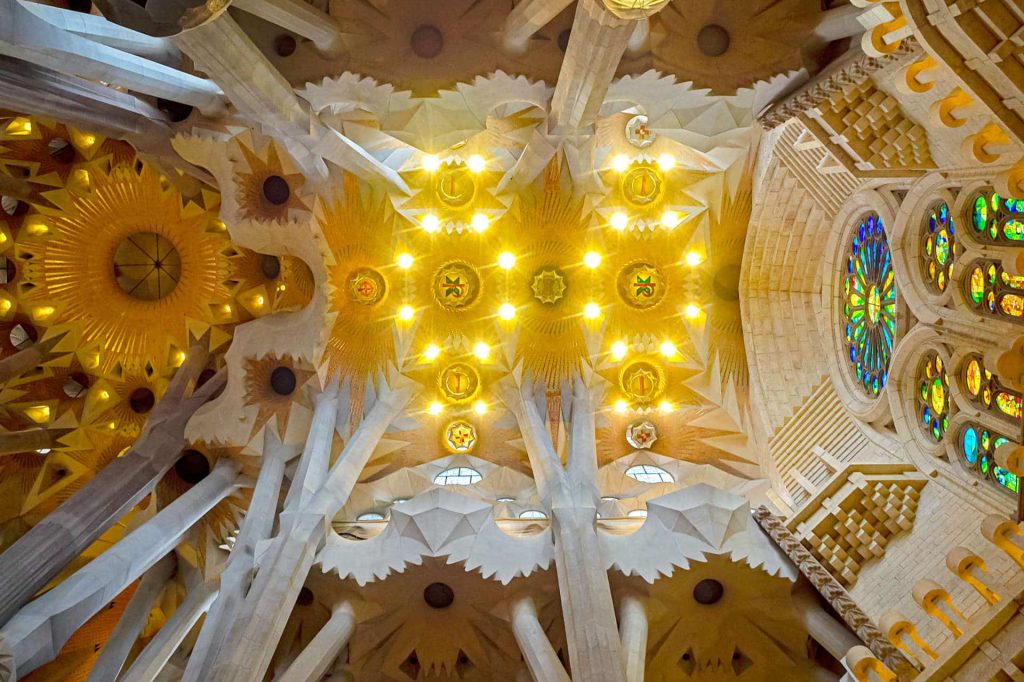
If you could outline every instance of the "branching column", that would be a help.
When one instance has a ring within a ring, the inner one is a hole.
[[[331,617],[290,666],[278,682],[304,682],[321,679],[347,643],[355,628],[355,616],[352,606],[347,602],[343,602],[334,609]]]
[[[77,572],[20,610],[0,631],[0,648],[12,652],[16,674],[22,676],[54,658],[73,633],[136,579],[176,546],[184,534],[214,506],[234,491],[238,484],[238,463],[228,459],[221,459],[208,476],[141,526]]]
[[[187,388],[206,364],[208,353],[205,348],[195,345],[171,382],[165,394],[151,415],[141,436],[129,452],[111,462],[77,492],[20,538],[0,556],[0,624],[4,623],[65,567],[140,501],[175,463],[185,443],[184,430],[188,419],[224,381],[224,375],[215,376],[191,395],[186,397]]]
[[[411,380],[399,377],[389,391],[382,394],[348,442],[321,486],[312,495],[301,494],[302,505],[295,511],[288,510],[288,518],[282,518],[282,529],[267,550],[253,584],[223,647],[214,663],[213,678],[221,682],[245,682],[263,677],[269,668],[272,656],[331,519],[341,509],[384,433],[414,394]],[[309,437],[328,449],[331,441],[323,436],[325,431],[333,432],[337,401],[334,412],[318,408]],[[309,466],[305,476],[316,476],[315,467]],[[315,451],[303,454],[320,459],[320,454]]]
[[[645,606],[638,596],[627,594],[621,599],[620,608],[620,634],[626,666],[626,678],[628,682],[643,682],[645,674],[648,631],[648,620]]]
[[[515,54],[521,54],[527,52],[530,38],[572,3],[572,0],[523,0],[516,5],[507,18],[504,27],[503,43],[506,50]]]
[[[0,433],[0,456],[9,454],[29,452],[46,449],[51,449],[57,446],[59,439],[71,432],[71,429],[50,429],[40,427],[24,430]]]
[[[523,596],[514,600],[511,607],[513,634],[533,679],[537,682],[570,682],[570,679],[550,642],[539,620],[535,604],[530,596]]]

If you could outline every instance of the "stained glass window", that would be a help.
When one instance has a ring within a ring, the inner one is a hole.
[[[954,262],[958,249],[954,221],[945,202],[940,202],[931,211],[925,224],[925,230],[922,256],[924,273],[926,279],[933,290],[939,292],[945,291],[951,279]]]
[[[1020,394],[1003,386],[997,377],[985,367],[983,359],[980,355],[972,354],[965,359],[962,368],[962,389],[972,403],[979,407],[1008,417],[1015,420],[1020,420],[1022,412],[1022,398]]]
[[[957,448],[963,464],[976,475],[994,483],[1005,490],[1016,493],[1019,487],[1019,481],[1017,476],[995,464],[995,451],[1000,445],[1010,441],[1004,436],[991,432],[987,429],[977,424],[966,424],[961,430]]]
[[[1024,322],[1024,275],[1011,275],[1005,272],[1000,264],[995,261],[980,258],[972,263],[964,283],[968,299],[977,310],[988,315],[1004,317],[1017,321]]]
[[[627,469],[625,473],[628,476],[640,482],[647,483],[671,483],[675,481],[670,473],[659,467],[652,465],[635,465]]]
[[[990,188],[977,193],[969,206],[972,233],[980,240],[996,243],[1009,243],[1024,242],[1024,200],[1002,197]]]
[[[435,476],[434,483],[438,485],[473,485],[479,482],[482,478],[481,474],[475,469],[467,467],[455,467],[441,472]]]
[[[917,379],[918,391],[917,397],[922,428],[936,442],[941,441],[948,427],[950,407],[949,396],[949,380],[945,365],[941,357],[934,351],[928,351],[921,361]]]
[[[868,214],[858,222],[852,238],[844,285],[845,338],[848,345],[849,363],[857,381],[868,395],[877,396],[886,384],[896,330],[896,289],[890,252],[882,220],[875,214]]]

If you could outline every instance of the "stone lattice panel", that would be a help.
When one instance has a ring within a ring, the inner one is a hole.
[[[841,138],[847,151],[852,152],[854,162],[860,170],[918,169],[935,167],[929,151],[927,132],[923,128],[906,116],[895,98],[879,89],[869,77],[847,87],[819,106],[819,121],[835,135]]]
[[[798,524],[799,535],[807,549],[847,588],[854,584],[861,569],[867,562],[883,556],[890,541],[901,533],[912,530],[925,478],[917,474],[891,475],[866,475],[855,471],[832,493],[822,501],[816,512],[805,521]]]

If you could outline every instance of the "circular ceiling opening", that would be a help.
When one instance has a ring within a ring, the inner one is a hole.
[[[412,34],[410,40],[410,44],[414,54],[424,59],[432,59],[438,56],[443,49],[443,36],[441,32],[437,27],[430,25],[424,25],[417,28]]]
[[[279,206],[284,204],[289,200],[290,194],[290,187],[285,179],[276,175],[272,175],[267,177],[264,181],[262,189],[264,197],[269,203]]]
[[[182,272],[180,255],[172,243],[161,235],[151,232],[140,232],[126,238],[118,245],[114,255],[114,273],[118,284],[123,291],[134,298],[147,301],[157,300],[170,294],[176,287]]]
[[[154,393],[150,389],[142,387],[135,390],[129,395],[129,406],[132,411],[139,414],[145,414],[152,410],[156,401]]]
[[[287,367],[277,367],[272,372],[270,376],[270,385],[273,391],[278,394],[284,396],[292,394],[296,387],[297,380],[293,371]]]
[[[720,601],[724,593],[724,587],[720,582],[714,579],[704,579],[697,583],[693,590],[693,598],[699,603],[705,605],[710,605]]]
[[[423,596],[426,603],[433,608],[438,609],[443,609],[448,607],[453,603],[455,596],[451,587],[444,583],[436,582],[427,586],[424,590]]]
[[[261,254],[260,259],[260,269],[265,278],[272,280],[277,278],[280,274],[281,268],[280,260],[277,256],[266,254]]]
[[[203,453],[194,449],[186,449],[182,453],[175,465],[175,470],[179,477],[185,482],[193,485],[203,480],[210,472],[210,466],[209,461]]]
[[[714,276],[712,284],[715,294],[721,299],[729,301],[735,301],[739,299],[739,294],[740,266],[731,264],[724,266],[717,270]]]
[[[165,99],[157,99],[157,108],[168,116],[172,122],[177,123],[184,121],[192,114],[193,107],[187,104]]]
[[[282,34],[276,38],[274,45],[276,54],[282,57],[289,57],[296,51],[297,43],[293,36],[286,34]]]
[[[701,28],[697,36],[697,41],[698,47],[702,54],[709,57],[717,57],[722,55],[729,49],[731,40],[729,32],[723,27],[717,24],[709,24]]]
[[[314,600],[314,594],[310,589],[302,586],[296,600],[296,604],[300,606],[308,606],[312,604]]]

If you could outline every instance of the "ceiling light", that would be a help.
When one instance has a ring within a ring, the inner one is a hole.
[[[677,348],[671,341],[667,340],[660,345],[660,352],[666,357],[671,358],[677,354]]]
[[[481,415],[485,414],[488,410],[488,405],[484,401],[480,400],[474,403],[474,410],[477,414]]]
[[[618,361],[623,359],[626,355],[628,351],[628,347],[626,343],[622,341],[616,341],[612,346],[611,352],[614,359]]]
[[[515,256],[511,253],[506,251],[501,253],[498,258],[498,263],[500,267],[507,270],[511,269],[514,265],[516,261]]]
[[[662,171],[669,171],[676,165],[676,161],[673,155],[666,153],[662,153],[657,160],[658,164]]]
[[[674,407],[671,402],[666,400],[662,400],[659,405],[659,410],[664,413],[668,413],[673,411]]]
[[[490,226],[490,219],[485,215],[481,213],[477,213],[472,217],[471,224],[474,230],[478,232],[483,232]]]
[[[407,269],[412,266],[414,260],[412,255],[408,253],[404,253],[399,254],[396,260],[399,267],[403,269]]]
[[[398,315],[400,320],[407,321],[413,319],[415,311],[411,306],[407,305],[402,305],[399,310]]]
[[[441,166],[441,159],[436,155],[431,154],[423,156],[422,167],[429,172],[434,172]]]
[[[501,319],[507,321],[514,319],[516,312],[515,306],[509,303],[503,303],[498,310],[498,314]]]
[[[480,341],[473,345],[473,353],[479,360],[484,361],[488,359],[490,354],[490,347],[487,343]]]
[[[421,223],[423,228],[429,233],[437,233],[440,229],[440,222],[436,215],[432,214],[426,214],[422,219]]]
[[[694,319],[698,317],[701,313],[701,309],[697,305],[693,304],[687,304],[684,311],[686,317],[690,319]]]
[[[584,255],[583,261],[586,267],[593,269],[598,267],[603,259],[598,252],[590,251]]]
[[[615,402],[614,408],[615,412],[620,413],[624,413],[628,410],[629,406],[627,401],[621,399]]]
[[[428,409],[429,413],[433,415],[437,415],[443,412],[444,408],[443,404],[438,401],[432,401],[429,405]]]
[[[486,168],[486,160],[481,155],[475,154],[469,157],[467,161],[467,165],[470,170],[475,173],[478,173],[482,171]]]
[[[625,230],[628,225],[628,218],[626,214],[622,212],[614,212],[610,219],[610,223],[613,228],[620,231]]]
[[[590,320],[597,319],[601,313],[601,308],[597,303],[591,302],[585,305],[583,309],[583,314],[585,318]]]
[[[612,158],[612,168],[617,172],[624,172],[628,167],[630,163],[629,157],[625,154],[619,154]]]
[[[440,354],[441,348],[436,344],[430,343],[426,348],[424,352],[424,356],[426,360],[431,361],[435,360]]]
[[[661,217],[661,222],[667,229],[672,229],[679,225],[683,217],[677,211],[671,210],[666,210]]]
[[[699,265],[703,261],[703,257],[701,253],[697,251],[691,251],[686,254],[685,259],[686,264],[692,267]]]

